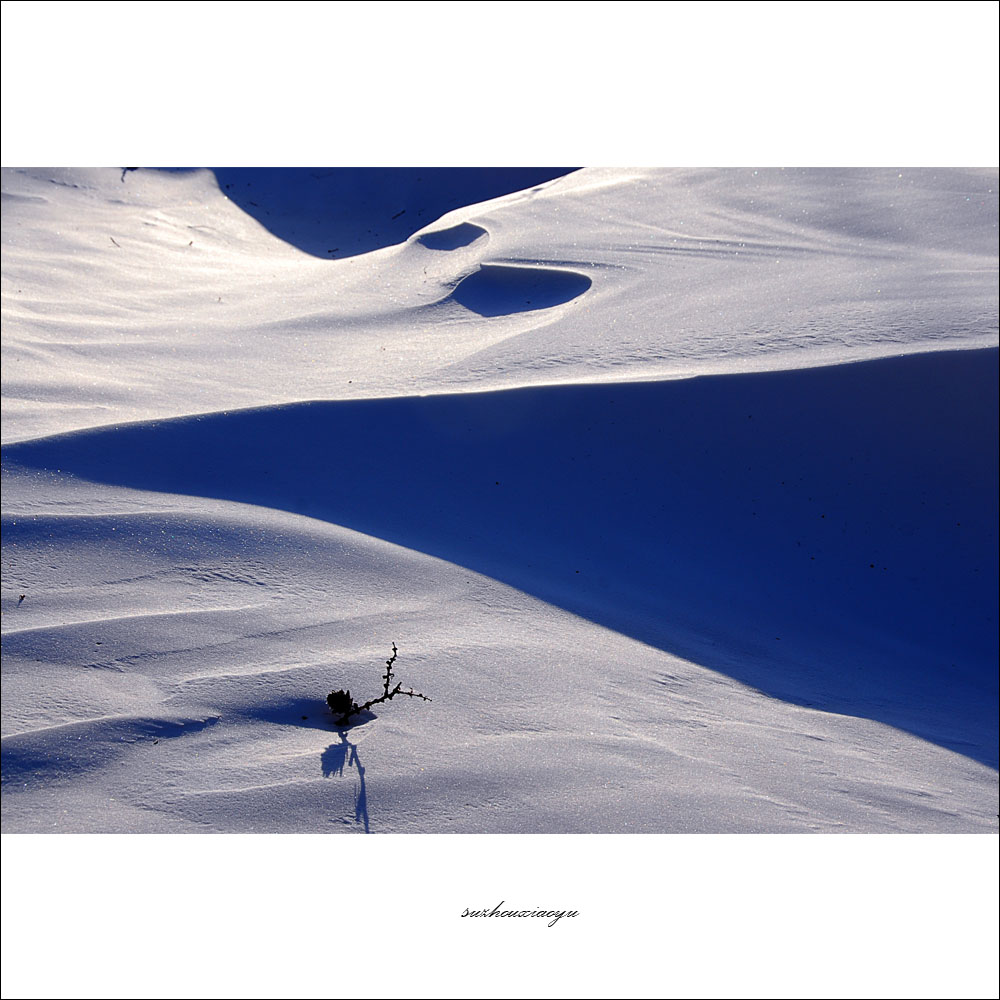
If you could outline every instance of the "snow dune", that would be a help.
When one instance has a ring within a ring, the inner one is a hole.
[[[968,832],[996,830],[996,173],[973,171],[579,171],[452,208],[446,173],[392,190],[368,175],[386,233],[363,233],[349,258],[317,260],[339,218],[278,174],[258,176],[255,204],[226,197],[225,172],[5,172],[4,824],[6,830],[381,832]],[[385,704],[367,723],[338,732],[322,701],[333,686],[371,697],[391,641],[399,643],[398,678],[434,700]],[[405,233],[388,211],[427,216],[448,211]]]
[[[995,346],[997,176],[991,171],[633,170],[587,169],[432,219],[402,243],[342,260],[322,260],[278,239],[223,194],[213,172],[103,171],[7,171],[4,176],[5,442],[111,423],[304,400],[383,397],[567,382],[624,381],[807,367],[931,350]],[[593,283],[586,293],[549,308],[484,316],[456,301],[456,290],[483,266],[489,268],[549,268],[584,276]],[[488,234],[444,251],[426,243],[465,225]],[[270,222],[265,203],[248,207]],[[452,183],[448,170],[436,182]]]

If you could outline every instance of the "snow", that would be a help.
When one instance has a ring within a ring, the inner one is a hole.
[[[62,838],[7,837],[8,914],[17,913],[21,995],[81,990],[136,996],[135,975],[159,969],[149,995],[204,995],[206,976],[224,993],[321,995],[346,952],[356,972],[336,974],[373,995],[511,995],[529,982],[554,995],[663,995],[666,981],[689,995],[798,995],[819,968],[829,995],[982,995],[984,957],[995,952],[995,918],[977,919],[982,884],[995,881],[978,833],[996,833],[996,171],[961,168],[657,169],[646,167],[522,173],[416,170],[387,187],[384,171],[6,169],[3,176],[3,832],[63,832]],[[335,686],[372,698],[393,641],[398,679],[434,700],[396,699],[348,731],[333,728],[322,699]],[[461,911],[499,904],[582,911],[534,938],[530,921],[460,921]],[[22,945],[42,925],[76,958],[74,983]],[[506,837],[510,833],[712,833],[724,837]],[[380,834],[343,839],[200,837],[207,833]],[[825,837],[833,833],[950,833],[948,838]],[[386,130],[419,162],[401,114]],[[585,100],[559,110],[563,134]],[[66,837],[107,832],[187,837]],[[116,960],[93,973],[95,948]],[[234,129],[239,108],[218,110]]]
[[[326,261],[275,238],[221,192],[212,172],[12,171],[5,182],[6,342],[5,442],[102,424],[303,400],[385,397],[546,384],[658,379],[815,366],[918,351],[991,346],[996,338],[994,247],[997,194],[992,172],[955,170],[633,170],[586,169],[432,219],[402,243]],[[413,218],[455,184],[454,170],[437,170],[403,188],[365,230],[391,222],[401,203]],[[286,204],[251,171],[246,205],[266,222]],[[338,226],[343,225],[332,193],[341,171],[316,171],[310,189]],[[487,234],[448,250],[436,249],[445,231],[474,225]]]
[[[4,826],[9,831],[425,832],[969,832],[996,831],[996,174],[971,170],[577,170],[510,194],[503,170],[479,180],[498,197],[452,210],[390,245],[327,261],[313,254],[323,210],[335,216],[344,169],[309,174],[315,217],[303,251],[288,220],[265,226],[224,194],[229,182],[265,222],[296,195],[300,173],[129,170],[9,170],[4,173],[4,439]],[[398,679],[434,700],[381,705],[374,719],[338,733],[323,700],[335,687],[374,697],[391,642],[399,643]],[[418,216],[455,184],[456,171],[425,169],[375,207]]]

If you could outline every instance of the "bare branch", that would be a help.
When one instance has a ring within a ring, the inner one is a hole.
[[[386,670],[383,680],[383,694],[360,705],[352,699],[349,691],[340,690],[331,692],[327,697],[327,703],[334,715],[337,716],[336,725],[346,725],[351,717],[368,710],[374,705],[391,700],[397,695],[404,695],[411,698],[418,698],[430,702],[432,699],[411,689],[403,690],[400,681],[390,688],[393,677],[392,667],[397,657],[398,649],[393,641],[392,646],[392,656],[386,660]]]

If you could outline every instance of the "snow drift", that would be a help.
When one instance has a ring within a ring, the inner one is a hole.
[[[459,832],[995,831],[997,531],[995,173],[968,171],[579,171],[452,211],[345,260],[316,260],[322,213],[306,229],[292,192],[238,210],[211,173],[13,171],[5,175],[5,242],[4,829]],[[435,701],[382,707],[376,720],[338,733],[322,705],[329,689],[374,690],[391,640],[399,644],[398,676]],[[410,184],[406,215],[421,208]]]

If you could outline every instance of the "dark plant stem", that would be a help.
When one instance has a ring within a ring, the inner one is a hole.
[[[392,667],[396,659],[398,650],[394,641],[392,647],[392,655],[386,662],[386,671],[383,681],[383,694],[360,705],[353,703],[351,708],[339,716],[336,722],[337,725],[345,725],[352,716],[368,710],[374,705],[391,700],[397,695],[405,695],[412,698],[419,698],[428,702],[432,700],[423,694],[415,692],[411,689],[403,690],[400,682],[396,683],[394,687],[390,687],[393,678]]]
[[[396,659],[398,650],[394,641],[392,644],[392,655],[386,662],[387,669],[384,679],[384,695],[388,696],[392,675],[392,666]]]

